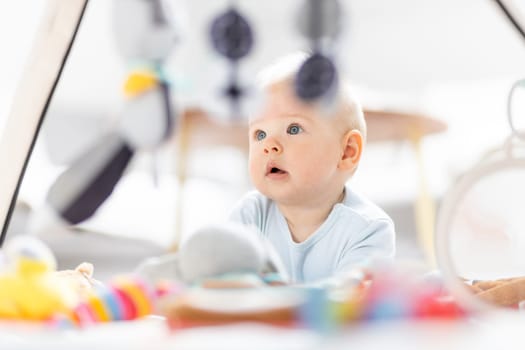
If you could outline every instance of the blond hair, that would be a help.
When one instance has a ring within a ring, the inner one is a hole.
[[[266,90],[275,85],[287,82],[292,82],[303,63],[307,60],[310,54],[302,51],[298,51],[281,57],[271,64],[262,69],[257,76],[257,88],[261,90]],[[339,112],[343,119],[346,126],[350,129],[358,130],[362,135],[364,140],[366,140],[367,129],[362,108],[357,98],[353,95],[351,86],[340,77],[337,82],[337,90],[334,101],[336,105],[334,111]]]

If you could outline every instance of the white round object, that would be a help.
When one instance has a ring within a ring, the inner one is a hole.
[[[436,237],[436,255],[444,276],[452,292],[462,303],[475,309],[483,309],[492,306],[476,297],[467,285],[473,281],[494,281],[525,276],[525,219],[523,202],[525,198],[525,144],[516,138],[510,138],[502,147],[490,152],[474,167],[462,176],[444,198],[438,214]]]

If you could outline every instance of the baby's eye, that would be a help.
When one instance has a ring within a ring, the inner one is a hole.
[[[261,130],[257,130],[255,133],[255,138],[258,142],[259,141],[265,138],[266,136],[266,132],[265,132]]]
[[[302,127],[296,124],[292,124],[288,127],[287,132],[289,134],[294,135],[299,133],[304,130],[302,128]]]

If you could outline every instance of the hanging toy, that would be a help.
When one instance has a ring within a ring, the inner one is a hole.
[[[335,40],[339,34],[342,26],[341,17],[342,8],[338,0],[306,0],[299,14],[299,20],[298,24],[300,33],[309,41],[312,54],[301,66],[296,76],[294,83],[297,96],[307,102],[314,101],[323,97],[331,97],[337,89],[337,69],[331,57]]]
[[[124,86],[125,101],[117,127],[102,137],[83,154],[73,161],[72,165],[58,177],[49,190],[46,200],[54,216],[70,224],[77,224],[91,217],[94,213],[111,194],[134,155],[138,151],[146,150],[153,151],[169,138],[174,128],[174,112],[170,95],[170,87],[163,69],[164,62],[170,54],[176,42],[177,36],[173,21],[164,0],[115,0],[113,9],[114,21],[114,32],[119,53],[129,62],[140,65],[140,69],[135,69],[129,74]]]
[[[210,35],[213,47],[217,52],[228,60],[230,64],[229,85],[224,89],[224,94],[230,101],[231,114],[234,118],[241,116],[240,105],[240,100],[246,93],[244,88],[239,85],[238,78],[238,61],[250,53],[253,45],[253,37],[252,30],[247,20],[232,6],[228,10],[214,19],[210,29]]]

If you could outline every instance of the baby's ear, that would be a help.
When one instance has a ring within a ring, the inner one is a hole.
[[[354,129],[347,132],[344,136],[342,142],[342,155],[338,165],[338,168],[342,170],[349,170],[353,172],[356,169],[361,157],[363,146],[363,139],[362,135],[359,131]]]

